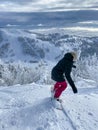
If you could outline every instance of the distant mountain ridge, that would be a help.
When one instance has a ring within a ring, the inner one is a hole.
[[[21,61],[28,62],[37,62],[42,59],[46,61],[49,60],[55,61],[58,57],[58,59],[66,52],[74,50],[78,52],[80,54],[80,58],[84,58],[96,54],[97,58],[98,56],[98,37],[86,37],[71,35],[65,33],[62,30],[58,32],[58,30],[52,31],[54,32],[43,33],[36,31],[36,32],[28,30],[14,29],[1,29],[0,32],[0,59],[7,62]]]
[[[73,70],[74,80],[78,77],[93,79],[93,80],[98,81],[98,73],[96,73],[96,70],[98,70],[98,37],[90,37],[80,36],[68,34],[63,30],[58,29],[52,30],[47,30],[41,31],[14,29],[1,29],[0,32],[0,85],[5,85],[22,84],[34,82],[46,83],[48,84],[52,83],[51,78],[51,70],[54,65],[63,57],[66,52],[72,51],[76,51],[78,55],[78,59],[76,63],[75,61],[76,69],[77,70]]]

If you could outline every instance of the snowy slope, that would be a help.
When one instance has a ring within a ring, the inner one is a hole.
[[[80,58],[86,58],[95,54],[97,54],[96,55],[98,59],[98,36],[93,37],[95,36],[88,37],[84,35],[85,36],[72,35],[63,29],[54,29],[39,31],[41,30],[33,30],[11,29],[0,29],[0,59],[7,62],[21,61],[26,62],[39,62],[40,60],[49,61],[55,61],[61,58],[66,52],[74,50],[78,53]]]
[[[94,82],[89,80],[81,80],[77,82],[76,83],[79,93],[74,95],[69,85],[65,92],[63,92],[62,96],[63,102],[64,112],[54,109],[51,103],[50,96],[50,85],[41,85],[33,83],[28,85],[17,85],[9,87],[0,87],[0,130],[98,130],[98,87],[96,87]]]
[[[53,54],[53,50],[57,50],[56,51],[56,52],[54,51],[54,55],[52,56],[53,58],[51,59],[55,59],[56,56],[60,55],[61,52],[60,52],[59,48],[54,45],[50,43],[52,39],[52,37],[49,41],[45,40],[44,42],[44,37],[46,36],[40,36],[43,34],[38,34],[31,32],[30,32],[27,30],[22,30],[18,29],[20,30],[10,29],[1,29],[0,32],[0,59],[4,60],[2,61],[12,62],[16,61],[33,62],[37,62],[42,59],[50,59],[51,57],[52,52]]]

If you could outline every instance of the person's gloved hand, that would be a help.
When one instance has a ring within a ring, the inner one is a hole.
[[[74,93],[78,93],[78,91],[76,87],[74,87],[73,90]]]

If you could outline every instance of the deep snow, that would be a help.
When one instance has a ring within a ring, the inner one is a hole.
[[[33,83],[28,85],[18,85],[7,87],[0,87],[0,130],[98,130],[98,88],[95,83],[95,82],[88,80],[83,80],[79,79],[81,80],[77,82],[76,83],[78,90],[78,94],[73,94],[73,93],[70,86],[67,87],[66,91],[64,91],[61,97],[63,101],[64,112],[61,111],[54,108],[51,103],[50,96],[50,91],[51,85],[41,85]]]

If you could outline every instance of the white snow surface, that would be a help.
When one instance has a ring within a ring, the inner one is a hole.
[[[50,33],[50,34],[55,32],[55,29],[50,31],[51,30],[44,30],[37,34],[32,32],[32,30],[28,32],[24,31],[16,30],[10,30],[3,29],[1,32],[1,56],[2,58],[0,62],[0,72],[1,70],[0,78],[0,130],[98,130],[98,76],[97,72],[98,68],[96,57],[92,58],[92,65],[87,64],[86,69],[84,69],[84,66],[79,66],[83,68],[83,73],[78,69],[83,75],[84,77],[80,78],[80,77],[74,75],[75,83],[79,93],[75,94],[73,93],[71,87],[68,85],[67,89],[63,93],[61,97],[63,101],[63,111],[58,110],[54,108],[52,102],[51,103],[50,91],[52,84],[50,76],[51,69],[58,60],[62,55],[64,53],[70,50],[76,46],[76,49],[81,42],[75,36],[76,41],[75,44],[66,45],[64,44],[59,48],[53,44],[48,44],[52,41],[44,41],[43,36],[39,40],[36,36],[42,36],[41,34],[46,34]],[[24,53],[27,46],[24,46],[24,44],[31,48],[30,52],[32,52],[32,48],[29,45],[35,46],[34,54],[28,55],[28,51]],[[35,64],[33,62],[42,58],[41,57],[45,60],[45,64],[43,61]],[[6,64],[2,61],[9,61],[13,62],[15,59],[16,63],[10,64]],[[60,43],[64,42],[63,39],[59,39]],[[91,80],[86,80],[90,77],[87,75],[91,75]],[[22,61],[28,61],[24,65]],[[88,74],[84,75],[84,70]],[[27,63],[31,60],[32,64]],[[45,36],[47,40],[47,35],[45,35]],[[9,48],[3,48],[7,46]],[[2,51],[2,48],[6,50]],[[26,84],[30,82],[32,84]],[[18,85],[12,85],[16,83]],[[83,35],[86,34],[82,32]],[[70,41],[70,36],[68,40]],[[82,51],[79,51],[79,55],[80,53]],[[20,50],[24,49],[24,51]],[[74,32],[74,27],[73,30]]]
[[[67,89],[63,92],[61,98],[63,101],[63,106],[64,110],[63,111],[55,109],[52,104],[50,96],[50,91],[51,85],[43,85],[34,83],[26,85],[16,85],[7,87],[0,87],[0,130],[98,130],[98,86],[96,86],[94,82],[89,80],[80,80],[74,84],[78,85],[77,86],[78,90],[78,94],[74,94],[72,91],[71,87],[68,85]]]

